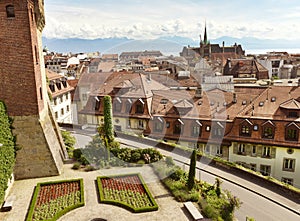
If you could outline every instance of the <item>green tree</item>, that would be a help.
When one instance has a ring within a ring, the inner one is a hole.
[[[188,181],[187,186],[188,184],[188,189],[190,190],[194,187],[195,183],[196,166],[197,153],[195,149],[192,153],[190,160],[190,165],[189,170]]]
[[[107,151],[107,159],[109,162],[110,158],[110,144],[114,142],[114,133],[112,119],[113,121],[112,112],[112,103],[111,98],[108,94],[107,96],[104,96],[104,124],[99,126],[98,131],[99,134],[103,141]]]
[[[112,143],[110,142],[114,141],[114,134],[112,118],[112,104],[111,97],[107,95],[107,96],[104,97],[104,132],[107,139],[108,143]]]

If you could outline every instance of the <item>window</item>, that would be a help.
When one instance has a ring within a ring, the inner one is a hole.
[[[136,114],[143,114],[143,105],[141,104],[136,104]]]
[[[174,134],[181,134],[183,131],[183,125],[180,123],[175,123],[174,128],[173,130]]]
[[[170,122],[168,120],[166,123],[166,128],[169,128],[170,126]]]
[[[252,163],[250,163],[250,169],[254,171],[256,171],[257,165]]]
[[[61,84],[59,80],[58,82],[57,80],[56,85],[59,91],[60,89],[61,91]]]
[[[51,82],[50,81],[49,87],[51,91],[51,92],[55,92],[55,85]]]
[[[214,128],[213,132],[215,133],[213,133],[214,137],[222,137],[223,135],[223,129],[221,128]]]
[[[69,100],[69,94],[66,94],[66,100]]]
[[[40,89],[40,99],[43,100],[43,98],[42,87],[38,88]]]
[[[288,114],[288,118],[298,118],[299,117],[298,113],[294,111],[290,111]]]
[[[272,130],[275,130],[271,127],[264,127],[263,130],[263,138],[273,139],[274,137],[274,131]]]
[[[163,123],[157,120],[154,122],[154,131],[157,132],[162,132],[163,130]]]
[[[271,166],[267,165],[260,165],[260,171],[263,176],[270,176],[271,172]]]
[[[35,53],[36,64],[40,63],[39,62],[39,56],[37,48],[37,46],[34,47]],[[59,87],[59,89],[60,89],[60,88]]]
[[[284,158],[283,161],[283,171],[287,171],[294,172],[295,170],[295,159]]]
[[[287,128],[286,131],[286,140],[295,141],[299,140],[298,139],[298,130],[295,128]]]
[[[258,125],[254,125],[253,128],[254,131],[258,131]]]
[[[138,123],[138,128],[140,129],[144,129],[144,121],[143,120],[139,120]]]
[[[264,146],[263,149],[263,156],[261,157],[271,157],[271,147],[268,147]]]
[[[94,110],[97,111],[99,110],[100,106],[100,101],[98,97],[96,100],[96,98],[92,101],[94,101]]]
[[[206,131],[209,132],[210,130],[210,126],[208,124],[206,127]]]
[[[87,94],[83,93],[82,95],[82,99],[83,101],[87,101]]]
[[[70,106],[68,104],[67,106],[67,112],[71,111],[70,110]]]
[[[223,147],[221,146],[217,146],[216,154],[219,156],[221,156],[223,153]]]
[[[247,125],[242,125],[241,127],[241,131],[240,132],[241,136],[250,136],[250,127]]]
[[[58,116],[58,112],[55,112],[55,117],[57,120]]]
[[[12,5],[8,5],[7,7],[6,5],[6,10],[7,18],[14,18],[15,16],[14,6]]]
[[[200,129],[201,129],[199,125],[195,125],[192,127],[191,136],[195,137],[200,136]]]
[[[114,109],[112,109],[116,112],[121,112],[122,107],[122,103],[121,103],[116,100],[113,105],[114,105]]]
[[[132,104],[128,101],[127,101],[125,105],[126,113],[130,113]]]
[[[167,104],[168,103],[168,99],[162,98],[164,99],[161,99],[160,103],[163,104]]]
[[[57,105],[57,98],[54,98],[54,105]]]
[[[256,146],[252,146],[252,155],[255,156],[256,156],[257,152],[257,150]]]
[[[61,111],[61,115],[64,115],[64,109],[62,107]]]
[[[293,179],[289,178],[282,177],[281,181],[286,184],[291,185],[293,185]]]
[[[239,144],[238,149],[238,154],[245,155],[245,144]]]

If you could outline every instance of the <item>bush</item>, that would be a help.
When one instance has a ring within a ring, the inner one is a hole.
[[[86,172],[88,172],[96,170],[96,168],[94,166],[90,165],[88,165],[85,169]]]
[[[12,122],[10,118],[8,116],[6,112],[6,108],[3,102],[0,101],[0,143],[2,144],[0,148],[0,206],[3,203],[6,189],[7,189],[7,184],[11,177],[15,163],[15,151],[16,149],[15,138],[12,133]]]
[[[81,157],[82,153],[81,149],[75,149],[73,152],[73,158],[77,160],[79,160]]]
[[[69,156],[71,159],[73,156],[74,146],[76,142],[76,140],[71,134],[69,131],[61,130],[61,134]]]
[[[77,170],[80,168],[81,164],[78,162],[77,162],[73,164],[72,169]]]
[[[184,177],[185,176],[185,172],[179,167],[174,167],[171,171],[170,178],[176,181],[177,181]]]
[[[137,151],[133,151],[132,155],[131,156],[131,162],[136,162],[140,160],[141,156],[141,154]]]

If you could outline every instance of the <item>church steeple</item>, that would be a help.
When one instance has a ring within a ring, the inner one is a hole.
[[[205,21],[205,25],[204,36],[204,44],[208,44],[207,36],[206,23]]]

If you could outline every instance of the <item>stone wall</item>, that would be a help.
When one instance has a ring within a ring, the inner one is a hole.
[[[14,121],[13,126],[16,129],[12,130],[17,137],[17,144],[20,149],[17,153],[16,163],[14,172],[15,176],[15,179],[22,179],[42,177],[53,176],[61,174],[62,172],[63,161],[65,158],[64,148],[62,146],[57,136],[57,134],[50,119],[49,115],[45,115],[44,119],[39,120],[38,116],[26,116],[14,117]]]

